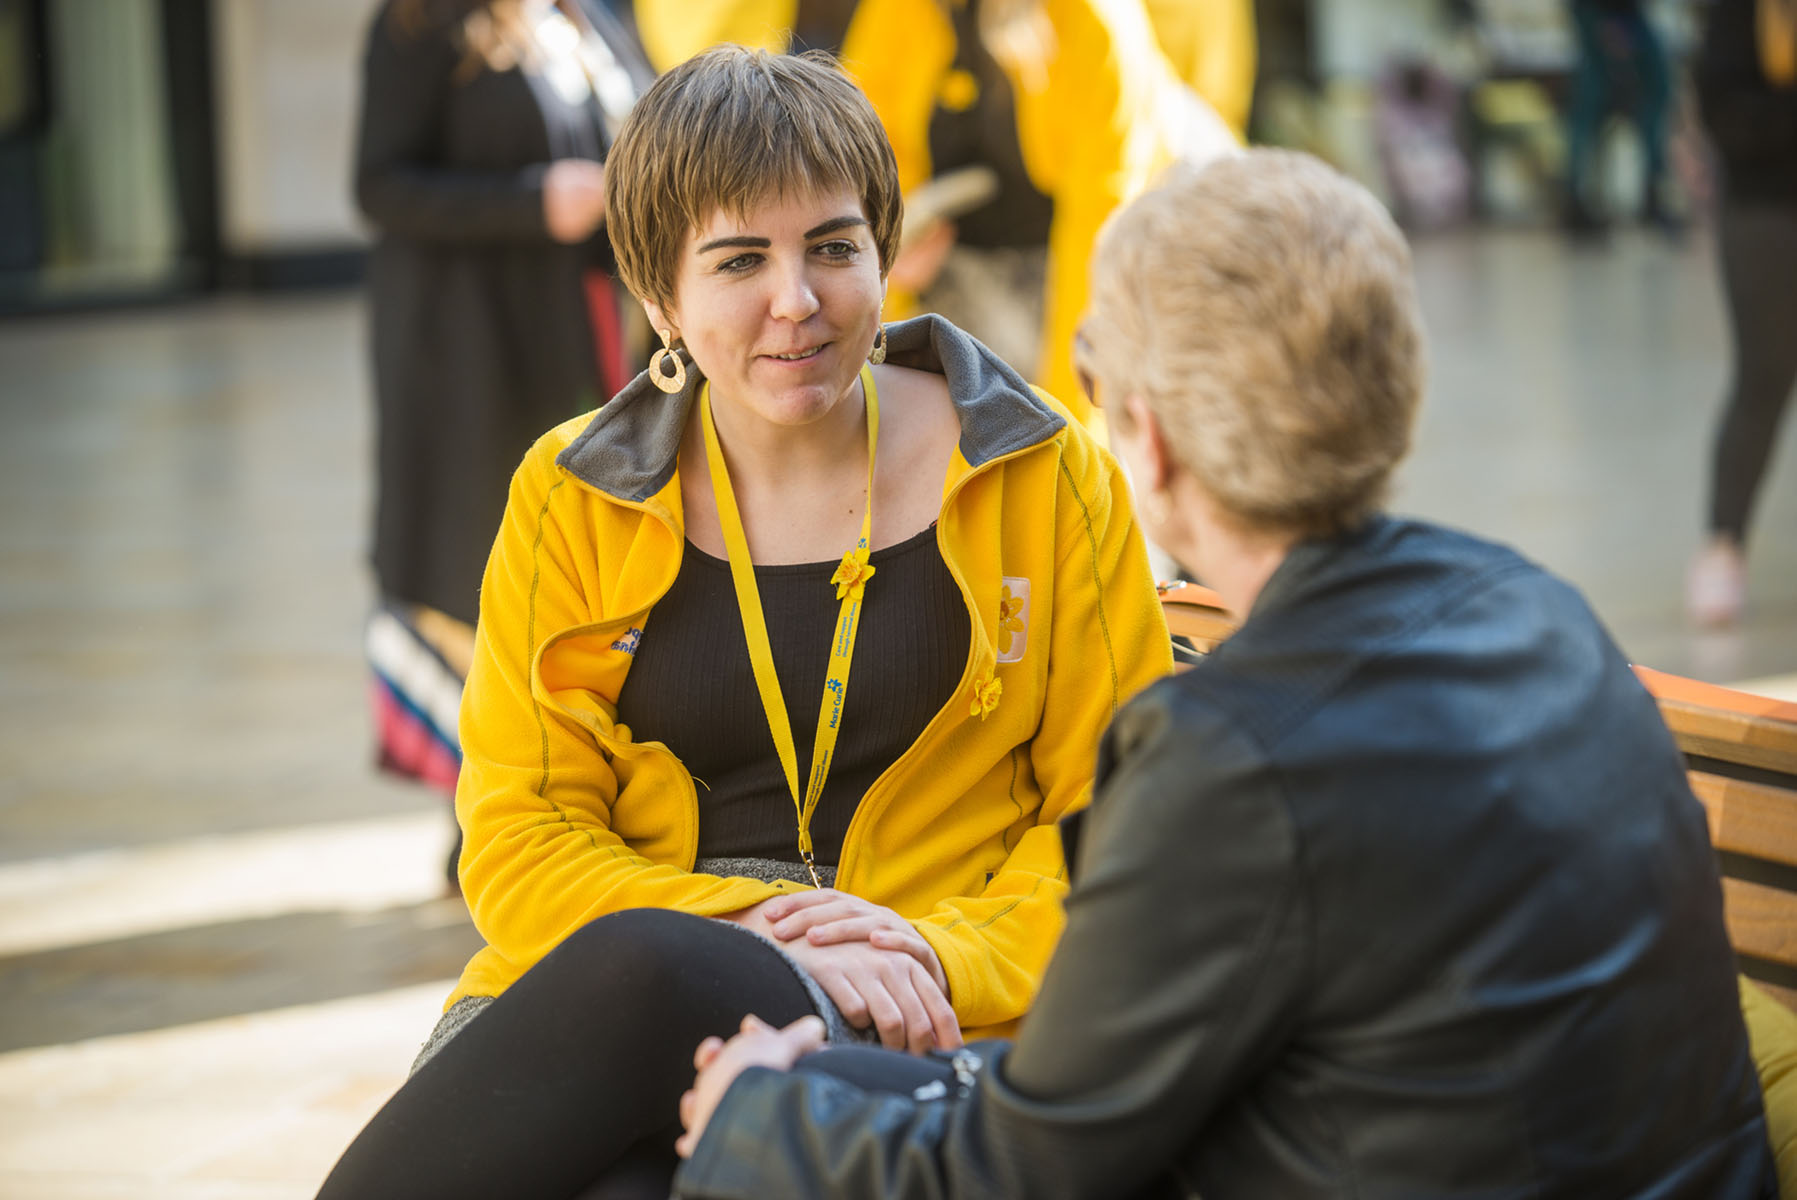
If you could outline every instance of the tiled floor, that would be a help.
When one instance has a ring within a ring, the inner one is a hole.
[[[360,558],[367,513],[369,446],[360,298],[335,294],[21,322],[0,328],[0,1196],[22,1200],[305,1197],[403,1072],[474,937],[456,903],[436,899],[447,830],[439,800],[371,772],[358,638],[370,591]],[[1680,613],[1681,572],[1697,534],[1710,423],[1726,364],[1708,249],[1624,236],[1607,252],[1571,254],[1552,235],[1462,235],[1421,244],[1417,260],[1433,344],[1432,398],[1396,506],[1512,542],[1581,585],[1634,659],[1677,672],[1797,693],[1797,434],[1788,426],[1762,506],[1748,624],[1731,634],[1694,636]]]
[[[0,1195],[10,1198],[309,1197],[339,1150],[398,1082],[475,940],[459,903],[438,900],[448,827],[441,800],[373,773],[358,639],[370,592],[359,559],[369,493],[360,300],[350,296],[214,304],[9,324],[0,334]]]
[[[437,982],[346,999],[175,1026],[152,1032],[74,1041],[0,1055],[0,1194],[14,1200],[154,1200],[185,1198],[272,1200],[310,1196],[343,1146],[397,1085],[422,1030],[432,1023],[445,989]]]

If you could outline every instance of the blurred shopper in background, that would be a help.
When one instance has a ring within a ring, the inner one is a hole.
[[[686,61],[644,93],[608,161],[608,224],[622,274],[668,347],[596,416],[569,421],[541,438],[520,467],[480,594],[479,636],[462,721],[466,758],[458,791],[467,903],[483,938],[413,1076],[346,1152],[323,1191],[328,1198],[666,1196],[693,1046],[758,1011],[780,1021],[819,1015],[835,1035],[919,1051],[1007,1028],[1025,1012],[1061,926],[1065,868],[1055,822],[1087,803],[1098,737],[1121,703],[1171,668],[1171,647],[1122,474],[1093,438],[975,341],[937,316],[882,323],[884,278],[898,242],[902,203],[890,147],[872,106],[832,61],[722,47]]]
[[[1424,392],[1422,335],[1404,238],[1366,190],[1308,156],[1262,149],[1175,177],[1114,217],[1099,243],[1080,359],[1140,490],[1145,530],[1195,566],[1244,623],[1200,664],[1147,690],[1117,716],[1102,745],[1092,807],[1065,823],[1073,879],[1066,930],[1019,1036],[921,1060],[850,1047],[818,1052],[814,1027],[758,1028],[698,1047],[677,1195],[694,1200],[983,1197],[1247,1200],[1351,1196],[1773,1200],[1777,1188],[1704,815],[1655,704],[1576,591],[1503,547],[1378,511]]]
[[[835,50],[867,93],[889,131],[908,203],[905,253],[894,267],[889,312],[936,311],[976,335],[1101,432],[1103,423],[1078,393],[1071,361],[1071,337],[1084,303],[1090,249],[1102,220],[1176,158],[1204,159],[1236,146],[1237,136],[1216,113],[1245,122],[1255,74],[1252,10],[1246,0],[1065,0],[863,0],[850,4],[820,0],[641,0],[637,15],[651,58],[666,66],[722,38],[785,49],[789,28],[802,45]],[[987,174],[993,185],[968,209],[965,190],[926,188],[930,181],[963,177],[970,169]]]
[[[1642,219],[1672,233],[1683,223],[1667,202],[1667,144],[1672,95],[1671,67],[1663,41],[1645,12],[1643,0],[1570,0],[1569,12],[1576,39],[1577,62],[1567,116],[1567,148],[1563,219],[1566,230],[1577,235],[1601,233],[1610,217],[1599,196],[1602,191],[1602,132],[1611,112],[1625,110],[1637,130],[1644,162],[1643,189],[1639,211]]]
[[[1689,612],[1700,625],[1731,625],[1742,613],[1746,586],[1746,544],[1753,508],[1797,374],[1797,0],[1717,0],[1711,12],[1695,70],[1702,115],[1718,157],[1722,179],[1716,223],[1720,265],[1732,343],[1732,378],[1716,432],[1710,469],[1709,538],[1692,565],[1688,589]]]
[[[920,287],[917,304],[968,324],[978,337],[991,328],[1001,356],[1032,367],[1032,381],[1065,398],[1080,420],[1102,434],[1102,420],[1079,394],[1072,366],[1072,335],[1085,302],[1091,246],[1104,219],[1179,156],[1203,160],[1236,147],[1236,139],[1208,103],[1183,82],[1163,53],[1140,0],[1086,0],[1051,4],[1036,0],[970,0],[962,5],[929,0],[862,0],[844,45],[844,58],[888,125],[906,194],[961,167],[984,166],[995,171],[1000,185],[993,200],[952,220],[952,243],[934,280],[923,270],[907,281]],[[1006,327],[1019,334],[997,338]]]
[[[1465,99],[1460,88],[1444,70],[1418,58],[1399,58],[1388,64],[1380,74],[1374,109],[1375,141],[1390,194],[1393,213],[1404,227],[1418,232],[1448,227],[1465,220],[1472,211],[1474,184],[1473,170],[1459,133]]]
[[[382,764],[452,792],[460,759],[455,723],[462,682],[471,660],[478,587],[516,463],[542,429],[599,403],[635,373],[643,353],[627,331],[604,230],[604,157],[650,71],[629,34],[597,0],[387,0],[368,29],[356,174],[356,200],[378,233],[369,283],[378,449],[373,559],[382,605],[368,627]]]

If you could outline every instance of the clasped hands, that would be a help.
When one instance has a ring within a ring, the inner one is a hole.
[[[832,888],[775,897],[722,918],[768,936],[812,975],[851,1025],[863,1029],[873,1026],[885,1047],[923,1053],[933,1048],[954,1049],[961,1044],[958,1023],[949,1002],[947,980],[935,952],[910,923],[890,909]]]
[[[933,1048],[954,1049],[961,1045],[959,1026],[947,998],[948,985],[940,963],[929,943],[894,911],[832,888],[777,897],[721,917],[770,937],[815,978],[848,1021],[858,1028],[875,1027],[885,1047],[923,1053]],[[788,1070],[801,1056],[824,1046],[825,1025],[817,1016],[806,1016],[779,1030],[751,1015],[743,1017],[739,1032],[728,1040],[708,1036],[694,1051],[695,1082],[680,1100],[679,1113],[685,1132],[675,1147],[683,1158],[691,1155],[719,1101],[737,1076],[750,1065]]]

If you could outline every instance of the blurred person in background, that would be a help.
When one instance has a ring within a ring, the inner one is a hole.
[[[883,283],[898,240],[902,206],[890,145],[867,99],[831,60],[721,47],[680,64],[643,94],[608,159],[608,225],[621,271],[666,346],[617,398],[543,436],[520,466],[481,590],[477,646],[461,721],[466,757],[458,790],[465,896],[486,945],[469,963],[411,1077],[342,1156],[324,1197],[666,1196],[693,1045],[758,1011],[778,1020],[822,1016],[834,1037],[918,1051],[1009,1028],[1027,1008],[1060,927],[1065,865],[1054,823],[1087,803],[1098,736],[1123,701],[1171,668],[1171,647],[1122,474],[1093,438],[982,346],[937,316],[883,324]]]
[[[1141,493],[1145,530],[1194,564],[1242,626],[1190,671],[1155,684],[1120,712],[1103,740],[1092,806],[1063,823],[1073,879],[1065,931],[1016,1042],[974,1042],[957,1054],[908,1059],[852,1046],[821,1051],[810,1022],[699,1045],[675,1192],[686,1200],[1192,1197],[1215,1200],[1358,1196],[1774,1200],[1776,1182],[1704,814],[1656,705],[1577,592],[1504,547],[1378,511],[1424,395],[1422,338],[1409,254],[1396,226],[1366,190],[1312,157],[1261,149],[1174,177],[1114,216],[1100,240],[1079,358]]]
[[[1722,179],[1715,232],[1732,346],[1732,379],[1716,430],[1710,469],[1708,540],[1690,568],[1687,601],[1692,618],[1706,627],[1732,625],[1742,614],[1746,589],[1746,543],[1752,512],[1797,374],[1797,0],[1718,0],[1712,7],[1695,70],[1701,112],[1717,155]]]
[[[1239,140],[1246,137],[1257,74],[1258,44],[1253,0],[1143,0],[1155,37],[1176,73],[1213,108]]]
[[[1637,132],[1644,163],[1640,212],[1642,219],[1671,234],[1682,229],[1682,219],[1667,205],[1667,144],[1672,95],[1671,67],[1664,43],[1644,9],[1643,0],[1570,0],[1568,9],[1576,41],[1577,60],[1567,115],[1567,142],[1563,223],[1568,232],[1582,236],[1602,233],[1610,217],[1597,197],[1602,191],[1602,131],[1611,112],[1624,107]]]
[[[1463,90],[1445,71],[1419,58],[1396,58],[1380,72],[1374,104],[1374,135],[1394,214],[1403,227],[1418,232],[1449,227],[1466,220],[1472,210],[1474,175],[1460,132],[1465,106]]]
[[[835,50],[879,111],[893,145],[908,205],[905,251],[894,267],[890,312],[934,311],[972,332],[1102,435],[1102,420],[1079,395],[1072,367],[1070,338],[1084,303],[1091,245],[1102,220],[1177,157],[1202,159],[1235,147],[1245,123],[1254,80],[1255,46],[1252,7],[1246,0],[883,0],[699,0],[639,0],[638,22],[652,60],[667,66],[720,39],[779,49],[795,44]],[[963,186],[972,177],[984,177],[985,187]]]
[[[382,766],[453,793],[460,759],[454,716],[473,651],[478,586],[516,463],[542,429],[598,404],[634,374],[644,353],[629,334],[604,231],[604,159],[622,121],[651,74],[631,36],[597,0],[386,0],[367,32],[355,189],[358,204],[377,232],[369,282],[377,451],[373,562],[382,604],[367,629]],[[454,887],[456,851],[451,849],[447,874]]]

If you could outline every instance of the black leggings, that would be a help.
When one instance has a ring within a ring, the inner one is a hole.
[[[1797,231],[1797,207],[1725,202],[1718,213],[1719,254],[1733,346],[1733,379],[1715,439],[1709,529],[1744,544],[1755,500],[1797,373]]]
[[[779,1026],[815,1011],[805,987],[783,957],[762,940],[723,923],[665,910],[639,909],[600,918],[572,935],[449,1041],[395,1094],[344,1153],[321,1190],[319,1200],[490,1197],[602,1200],[644,1197],[665,1200],[676,1164],[677,1100],[693,1079],[692,1053],[704,1036],[733,1034],[745,1012]]]

